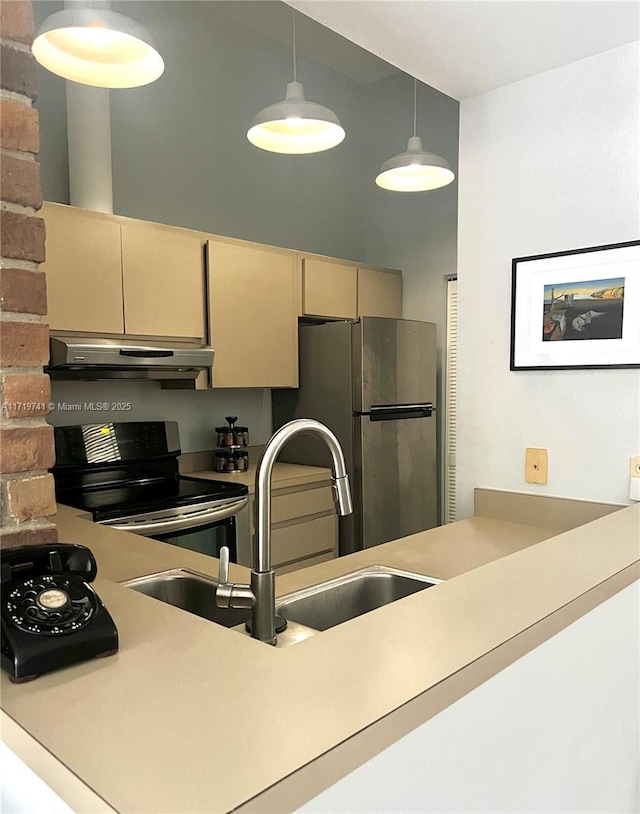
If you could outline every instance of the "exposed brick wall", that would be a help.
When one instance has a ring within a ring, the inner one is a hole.
[[[46,280],[38,265],[45,259],[45,223],[37,214],[42,204],[39,166],[35,158],[39,148],[39,115],[32,103],[36,96],[36,64],[29,47],[34,35],[32,0],[0,0],[0,376],[0,493],[1,547],[52,542],[58,538],[56,528],[51,519],[55,513],[54,480],[47,471],[54,463],[53,430],[45,421],[51,394],[49,377],[43,373],[43,365],[47,363],[49,331],[46,321]]]

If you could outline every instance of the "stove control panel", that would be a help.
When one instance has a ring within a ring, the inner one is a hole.
[[[177,422],[144,421],[139,422],[102,423],[54,427],[56,455],[56,469],[63,467],[85,466],[89,464],[106,465],[176,456],[181,454]]]

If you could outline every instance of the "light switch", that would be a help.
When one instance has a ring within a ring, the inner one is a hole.
[[[640,501],[640,456],[630,456],[629,477],[629,499],[635,501]]]
[[[528,483],[541,484],[548,484],[548,450],[543,448],[526,448],[525,475],[525,480]]]

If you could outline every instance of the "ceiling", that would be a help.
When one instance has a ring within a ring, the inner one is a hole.
[[[456,99],[461,100],[594,55],[640,39],[640,5],[634,0],[285,0],[288,4],[405,72]]]

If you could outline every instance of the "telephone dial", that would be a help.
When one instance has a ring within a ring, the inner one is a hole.
[[[110,614],[89,583],[93,581],[97,573],[97,564],[90,549],[73,543],[51,545],[27,546],[0,551],[0,576],[2,585],[0,663],[14,683],[35,679],[39,674],[70,665],[89,658],[117,653],[118,633]]]

